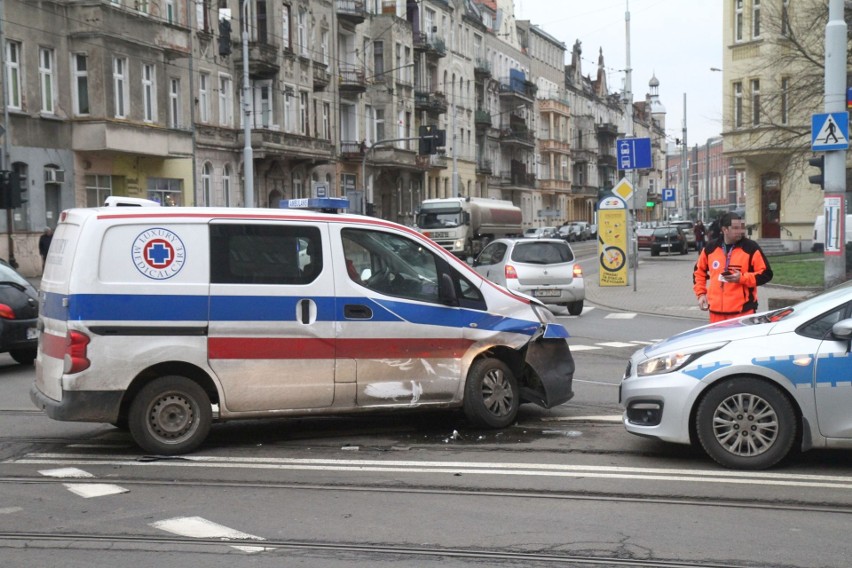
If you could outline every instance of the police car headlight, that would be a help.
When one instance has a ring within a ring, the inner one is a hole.
[[[719,349],[729,342],[723,342],[718,344],[708,345],[702,345],[673,352],[658,356],[639,363],[636,368],[637,376],[646,376],[664,374],[679,370],[700,357],[708,353]]]
[[[541,323],[554,323],[557,321],[555,315],[542,304],[534,302],[531,302],[530,305],[532,309],[538,318]]]

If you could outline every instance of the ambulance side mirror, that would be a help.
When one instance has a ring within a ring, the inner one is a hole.
[[[458,300],[453,279],[451,275],[445,272],[441,274],[439,288],[439,297],[446,305],[458,305]]]

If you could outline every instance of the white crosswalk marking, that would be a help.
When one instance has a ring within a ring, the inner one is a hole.
[[[150,523],[151,527],[185,537],[209,539],[234,540],[249,540],[264,541],[264,538],[242,532],[213,522],[197,516],[195,517],[179,517]],[[233,548],[249,553],[255,553],[273,549],[268,547],[256,546],[232,545]]]
[[[97,484],[99,483],[85,484],[65,483],[64,486],[72,492],[84,498],[90,498],[125,493],[129,490],[117,485],[109,484]]]
[[[635,313],[610,313],[603,319],[633,319],[638,315]]]
[[[636,347],[636,345],[632,343],[622,342],[606,342],[602,343],[597,343],[596,345],[604,347],[622,348],[625,347]]]
[[[573,352],[583,351],[598,350],[602,349],[602,347],[593,346],[589,345],[570,345],[570,350]]]
[[[48,470],[40,470],[39,473],[47,477],[64,478],[90,478],[94,477],[92,474],[80,469],[72,467],[65,468],[61,468]]]

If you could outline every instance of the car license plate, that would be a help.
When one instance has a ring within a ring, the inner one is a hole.
[[[26,337],[28,340],[37,339],[38,337],[38,332],[37,328],[31,327],[33,328],[28,328],[26,332]]]
[[[535,289],[533,295],[536,297],[557,297],[561,295],[561,291],[558,289]]]
[[[428,234],[432,239],[447,238],[449,237],[449,232],[429,232]]]

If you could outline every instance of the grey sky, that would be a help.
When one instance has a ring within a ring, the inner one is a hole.
[[[629,0],[630,18],[632,85],[635,101],[642,101],[648,90],[648,83],[654,73],[660,82],[660,99],[666,109],[666,132],[670,140],[682,137],[684,92],[687,96],[687,139],[689,146],[706,143],[707,138],[721,134],[722,98],[722,73],[710,71],[711,67],[721,68],[723,54],[722,35],[722,3],[718,0]],[[515,0],[516,19],[526,19],[566,44],[566,63],[570,63],[570,51],[577,38],[583,43],[583,75],[596,75],[599,50],[602,46],[610,91],[620,91],[623,87],[626,63],[625,14],[628,0]]]

